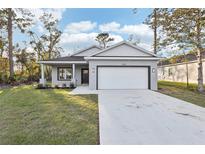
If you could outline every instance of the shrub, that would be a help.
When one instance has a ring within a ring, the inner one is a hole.
[[[8,80],[8,74],[4,73],[0,73],[0,83],[6,83]]]
[[[59,86],[57,85],[53,86],[57,89],[59,89]]]
[[[45,89],[47,87],[43,86],[43,84],[38,84],[37,87],[37,89]]]
[[[15,77],[9,77],[7,81],[8,84],[14,83],[16,81]]]
[[[27,81],[28,81],[26,77],[19,77],[18,81],[21,83],[27,83]]]
[[[73,82],[72,83],[71,81],[69,86],[71,89],[75,88],[75,86]]]
[[[62,88],[66,88],[67,87],[66,83],[63,83],[62,86]]]

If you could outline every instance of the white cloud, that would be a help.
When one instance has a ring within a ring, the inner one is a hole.
[[[143,24],[139,24],[137,25],[125,25],[118,31],[121,33],[131,34],[135,34],[141,36],[152,36],[153,34],[152,30],[150,29],[148,25]]]
[[[101,31],[108,32],[112,33],[113,32],[120,35],[130,35],[132,34],[140,40],[140,43],[138,45],[146,49],[151,50],[152,50],[153,33],[152,29],[149,28],[149,26],[144,24],[126,25],[121,26],[120,24],[114,21],[112,22],[100,25],[99,26],[99,30]]]
[[[76,33],[85,32],[93,30],[96,26],[97,24],[95,22],[87,21],[82,21],[80,22],[74,22],[67,25],[65,29],[65,32],[70,33]]]
[[[122,36],[113,34],[110,34],[110,37],[115,39],[114,40],[114,41],[109,42],[108,45],[109,46],[117,43],[123,41],[123,40]]]
[[[80,49],[88,47],[92,45],[98,45],[98,43],[95,39],[98,33],[94,32],[90,32],[92,33],[74,33],[76,34],[63,33],[61,39],[61,44],[65,49],[66,53],[64,53],[64,55],[68,54]],[[110,45],[114,44],[123,40],[123,38],[119,35],[115,35],[111,34],[110,37],[114,38],[114,41],[109,43],[108,45]]]
[[[80,33],[74,34],[64,33],[62,34],[61,43],[65,44],[66,43],[80,43],[78,44],[83,43],[91,42],[93,43],[95,42],[95,38],[97,34],[98,33]]]
[[[42,23],[41,23],[39,18],[45,13],[53,14],[51,15],[55,18],[54,19],[60,20],[59,21],[61,20],[66,9],[27,9],[34,15],[33,19],[34,23],[33,27],[35,27],[38,32],[41,33],[45,32],[45,29],[43,27]]]
[[[63,8],[59,9],[45,9],[45,12],[51,13],[54,17],[55,18],[59,20],[61,20],[64,12],[65,12],[66,9],[61,9]]]
[[[149,51],[153,50],[152,47],[153,46],[149,43],[141,42],[137,45],[140,47],[145,49]]]
[[[139,37],[140,43],[138,45],[148,50],[153,50],[152,47],[153,37],[153,33],[152,29],[150,29],[148,25],[142,24],[139,24],[135,25],[125,25],[121,28],[119,29],[119,33],[124,34],[130,35],[132,34],[136,36],[138,39]]]
[[[98,45],[98,42],[94,41],[98,33],[94,31],[93,31],[97,24],[95,22],[87,21],[80,21],[82,22],[77,22],[68,24],[65,29],[64,33],[62,35],[61,44],[66,48],[64,49],[71,53],[76,50],[90,46],[95,44]],[[128,35],[133,34],[138,38],[140,39],[140,43],[137,45],[148,50],[152,50],[152,45],[153,33],[151,29],[146,25],[145,24],[131,25],[126,25],[122,26],[121,27],[119,23],[112,21],[114,22],[106,23],[101,25],[97,28],[101,31],[108,32],[110,33],[110,37],[114,38],[114,41],[108,43],[109,46],[114,44],[123,40],[123,37],[120,35]],[[91,31],[93,32],[88,32]]]
[[[113,32],[123,34],[129,34],[127,35],[133,34],[139,36],[147,37],[151,37],[153,36],[153,32],[152,29],[150,29],[148,25],[144,24],[128,25],[121,26],[119,23],[113,21],[113,22],[108,23],[100,25],[99,26],[99,30],[107,32]]]
[[[104,32],[110,32],[110,31],[114,32],[119,30],[120,26],[120,24],[116,22],[112,22],[104,24],[103,24],[99,26],[99,29]]]
[[[35,17],[34,18],[35,21],[39,21],[39,17],[43,15],[45,13],[51,13],[55,19],[61,20],[63,16],[63,12],[64,13],[66,9],[29,9],[32,13],[32,15],[33,13]]]
[[[36,28],[37,28],[38,32],[43,33],[45,30],[42,24],[39,23]]]

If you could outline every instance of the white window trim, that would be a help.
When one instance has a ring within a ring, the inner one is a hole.
[[[71,81],[72,79],[73,74],[72,73],[73,73],[72,68],[73,67],[57,67],[57,77],[58,81]],[[71,79],[66,79],[66,76],[67,72],[64,73],[63,76],[64,74],[64,79],[60,79],[60,71],[59,73],[60,69],[65,69],[65,71],[68,71],[66,69],[71,69],[71,72],[70,71],[71,75]]]

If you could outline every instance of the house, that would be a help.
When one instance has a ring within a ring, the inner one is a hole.
[[[50,65],[52,68],[52,86],[69,86],[72,82],[75,86],[88,85],[90,90],[115,89],[148,89],[157,90],[157,61],[161,58],[159,58],[154,54],[148,51],[137,46],[131,44],[125,41],[123,41],[107,48],[106,49],[102,49],[96,46],[92,46],[88,48],[79,51],[75,53],[70,56],[47,60],[45,61],[40,61],[41,67],[41,76],[40,83],[44,85],[46,81],[44,78],[44,65]]]
[[[191,61],[178,63],[173,64],[163,65],[158,66],[158,79],[160,80],[176,82],[182,82],[197,83],[198,81],[198,61],[196,60]],[[205,73],[205,59],[202,59],[203,73],[204,75]],[[203,81],[205,85],[205,76],[203,76]]]

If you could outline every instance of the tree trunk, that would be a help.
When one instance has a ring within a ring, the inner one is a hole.
[[[155,7],[154,12],[154,54],[157,54],[157,11]]]
[[[12,40],[13,42],[12,33],[12,10],[10,7],[8,10],[8,26],[7,24],[8,28],[8,41],[9,45],[8,49],[9,57],[9,68],[10,78],[14,79],[12,78],[14,78],[14,74],[13,59],[13,44]]]
[[[4,57],[3,56],[3,48],[0,52],[0,58]]]
[[[189,85],[189,75],[188,66],[188,62],[186,62],[186,82],[187,88]]]
[[[183,53],[184,59],[186,70],[186,84],[188,89],[189,83],[189,76],[188,63],[188,59],[186,58],[186,54],[184,50]]]
[[[22,63],[21,65],[21,76],[22,78],[24,71],[24,67]]]
[[[202,57],[202,52],[203,50],[201,42],[201,13],[200,9],[198,9],[198,13],[196,25],[197,39],[197,52],[198,68],[198,90],[199,92],[203,92],[204,91],[203,84],[203,72]]]
[[[203,92],[204,91],[203,82],[203,69],[202,60],[201,53],[202,53],[200,49],[199,48],[197,57],[198,61],[198,90],[199,92]]]

